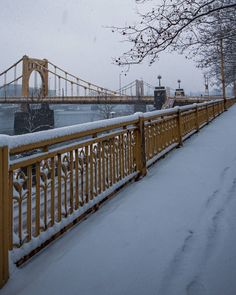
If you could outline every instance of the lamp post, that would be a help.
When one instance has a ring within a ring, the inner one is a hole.
[[[204,75],[204,79],[205,87],[205,93],[209,98],[209,88],[208,77],[205,73]]]
[[[157,75],[159,76],[157,77],[159,81],[159,87],[161,87],[161,82],[162,76],[161,75]]]
[[[180,86],[181,80],[179,79],[177,80],[179,89],[180,89]]]

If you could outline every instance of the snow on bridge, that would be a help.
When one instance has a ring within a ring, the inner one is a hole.
[[[231,295],[236,294],[236,283],[235,279],[236,267],[236,135],[235,127],[236,107],[235,105],[211,124],[185,142],[183,148],[175,150],[149,169],[147,177],[123,189],[118,195],[85,221],[73,229],[20,269],[12,268],[12,274],[8,284],[0,291],[1,295],[81,294],[85,295],[162,294],[187,294],[193,295],[198,294]]]

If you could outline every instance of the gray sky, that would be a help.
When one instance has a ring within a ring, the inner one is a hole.
[[[119,89],[119,75],[122,69],[112,63],[112,57],[116,57],[126,50],[128,45],[120,41],[121,37],[105,27],[114,25],[119,26],[132,23],[136,18],[136,11],[137,7],[134,0],[37,0],[0,0],[0,31],[1,45],[0,72],[20,58],[25,54],[37,58],[46,58],[69,72],[89,81],[114,90]],[[140,65],[132,66],[126,77],[122,73],[122,85],[128,84],[131,80],[143,78],[147,82],[153,85],[157,84],[157,75],[161,74],[163,78],[163,83],[173,88],[177,86],[177,79],[182,79],[182,85],[187,92],[203,89],[203,76],[200,70],[196,69],[194,63],[188,61],[182,56],[171,54],[162,54],[157,62],[150,67],[147,61]]]

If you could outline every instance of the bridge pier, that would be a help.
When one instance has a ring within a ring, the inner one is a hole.
[[[136,96],[138,100],[134,106],[134,112],[146,112],[146,103],[145,105],[142,101],[142,97],[144,96],[144,87],[143,80],[137,80],[135,81],[136,85]]]
[[[165,87],[161,86],[157,87],[155,87],[154,94],[154,107],[158,110],[162,109],[162,107],[165,103],[167,99],[167,95]]]
[[[45,103],[40,104],[40,109],[37,105],[37,108],[31,108],[30,104],[24,103],[26,104],[21,104],[21,106],[20,111],[15,113],[14,118],[14,132],[16,135],[21,134],[33,132],[50,129],[54,128],[54,111],[50,109],[49,104]]]

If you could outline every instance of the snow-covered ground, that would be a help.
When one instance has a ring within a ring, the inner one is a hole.
[[[184,147],[174,151],[149,169],[148,175],[141,180],[128,186],[98,211],[46,249],[22,268],[14,270],[7,285],[0,291],[1,295],[78,295],[127,295],[137,294],[186,295],[236,295],[236,127],[236,105],[229,110],[184,143]]]

